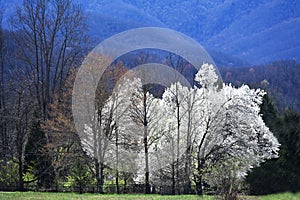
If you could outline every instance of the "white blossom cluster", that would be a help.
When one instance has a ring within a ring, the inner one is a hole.
[[[274,135],[265,124],[260,113],[260,107],[265,91],[258,89],[251,89],[246,85],[236,88],[229,84],[220,84],[214,66],[209,64],[203,64],[194,79],[201,87],[188,88],[178,82],[165,89],[162,98],[157,98],[143,88],[142,81],[138,78],[122,80],[122,84],[117,85],[113,93],[102,108],[91,119],[91,124],[86,124],[85,133],[86,137],[82,138],[82,143],[87,152],[106,165],[124,171],[135,173],[137,180],[143,180],[143,173],[156,171],[166,166],[179,161],[185,162],[188,167],[189,176],[205,178],[210,183],[209,179],[219,173],[218,167],[231,166],[231,172],[239,178],[245,177],[250,169],[269,159],[277,157],[280,145]]]

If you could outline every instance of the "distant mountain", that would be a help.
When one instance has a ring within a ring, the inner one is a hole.
[[[3,16],[2,26],[7,29],[9,29],[9,22],[10,18],[13,14],[16,8],[20,3],[22,1],[14,0],[0,0],[0,12],[1,12]]]
[[[211,1],[207,0],[203,1],[195,0],[166,0],[162,1],[154,0],[76,0],[86,12],[90,34],[97,37],[101,40],[120,32],[129,29],[146,26],[154,26],[171,28],[188,35],[202,44],[212,55],[212,57],[219,61],[216,63],[223,66],[230,65],[259,64],[282,59],[293,59],[300,60],[300,1],[296,0],[251,0],[247,1],[233,0],[217,0]],[[21,2],[16,0],[8,1],[2,1],[2,5],[7,8],[7,16],[12,13],[11,9]]]
[[[203,1],[193,0],[188,0],[184,1],[180,0],[165,1],[149,0],[118,0],[114,1],[104,0],[93,0],[85,4],[85,8],[89,11],[89,18],[92,25],[91,31],[96,31],[99,36],[104,34],[104,38],[115,33],[132,28],[144,26],[157,26],[171,28],[186,34],[200,42],[206,48],[207,48],[214,58],[221,60],[216,56],[221,56],[222,62],[216,62],[222,65],[240,65],[243,63],[259,64],[282,59],[293,59],[300,60],[300,40],[298,36],[300,35],[300,2],[296,0],[252,0],[248,1],[230,0]],[[98,26],[97,30],[92,28]]]
[[[202,1],[200,4],[198,0],[181,1],[177,0],[173,1],[158,1],[152,0],[148,1],[140,0],[123,0],[126,2],[137,7],[154,16],[169,27],[182,32],[194,38],[200,42],[207,48],[227,54],[247,61],[251,63],[263,63],[275,60],[290,58],[300,59],[300,40],[298,36],[300,33],[300,2],[296,0],[252,0],[248,1],[232,0]]]

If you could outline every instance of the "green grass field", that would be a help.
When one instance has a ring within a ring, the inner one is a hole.
[[[136,200],[175,200],[179,199],[186,200],[194,200],[198,199],[209,200],[213,200],[214,198],[210,196],[198,197],[200,196],[192,195],[169,196],[153,195],[110,195],[88,194],[82,194],[82,195],[74,193],[57,193],[35,192],[0,192],[0,199],[7,200],[5,199],[12,200],[29,200],[27,199],[34,200],[77,200],[86,199],[90,200],[94,199],[99,200],[127,200],[131,199]],[[284,193],[282,194],[268,195],[264,196],[260,196],[256,197],[257,196],[245,197],[240,199],[259,200],[300,200],[300,193],[295,194],[289,193]]]
[[[300,193],[292,194],[294,193],[284,193],[280,194],[275,194],[263,196],[261,196],[257,199],[262,200],[300,200]]]

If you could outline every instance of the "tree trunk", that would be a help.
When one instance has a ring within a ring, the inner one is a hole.
[[[145,194],[150,194],[151,190],[150,192],[149,172],[149,166],[148,149],[148,128],[147,111],[147,94],[145,90],[144,93],[143,103],[144,111],[144,120],[143,118],[144,126],[144,142],[145,160]]]
[[[188,120],[188,125],[186,141],[187,143],[187,148],[185,152],[185,182],[184,193],[186,194],[190,194],[191,186],[190,175],[191,157],[191,133],[192,119],[191,115],[192,109],[193,109],[190,101],[189,102]]]
[[[127,192],[127,178],[125,176],[124,181],[123,193],[126,194]]]
[[[21,118],[21,93],[20,93],[18,98],[17,111],[17,116],[19,117],[16,128],[16,135],[17,133],[16,140],[17,153],[18,165],[18,173],[19,179],[18,181],[19,191],[24,191],[23,171],[23,157],[22,159],[23,153],[23,148],[24,134],[22,128],[22,124],[23,120]],[[25,124],[25,127],[27,127],[27,124]]]
[[[189,95],[188,102],[188,121],[187,134],[186,143],[187,141],[187,146],[185,158],[185,171],[186,177],[185,190],[185,194],[190,194],[191,190],[191,182],[190,178],[191,174],[191,168],[192,162],[191,158],[192,150],[192,143],[191,139],[192,135],[192,127],[193,121],[192,112],[194,109],[194,104],[196,101],[196,93],[194,89],[194,93],[193,91],[190,97]],[[200,152],[200,149],[199,150]]]
[[[104,182],[104,168],[105,168],[103,163],[100,163],[100,178],[101,176],[100,181],[100,193],[103,194],[104,194],[103,188]]]
[[[175,195],[176,189],[176,184],[175,169],[175,155],[174,142],[173,138],[171,139],[172,145],[172,166],[171,164],[172,168],[172,189],[171,187],[172,191],[172,194]]]
[[[116,186],[117,194],[120,194],[119,181],[119,173],[117,168],[116,177]]]
[[[198,173],[196,178],[195,179],[196,187],[196,191],[198,195],[203,195],[203,191],[202,184],[203,186],[202,179],[203,173],[202,171],[204,167],[205,163],[205,160],[204,159],[200,159],[200,156],[198,151],[198,159],[197,163],[198,161],[197,171]]]
[[[145,194],[150,194],[151,192],[151,190],[149,180],[149,172],[146,172],[145,175],[146,179],[145,190]]]
[[[180,190],[179,177],[179,161],[180,147],[179,149],[180,141],[180,109],[178,100],[177,98],[177,147],[176,164],[176,176],[177,194],[180,194]],[[178,89],[176,88],[176,93]],[[177,97],[178,98],[178,95],[176,95]],[[176,86],[177,87],[177,83]]]
[[[104,178],[103,169],[103,165],[101,164],[99,164],[98,160],[95,160],[96,175],[97,185],[97,192],[101,194],[105,193],[103,191],[103,187],[104,181],[101,179]]]
[[[190,166],[186,165],[185,173],[186,175],[185,179],[186,178],[184,190],[184,194],[190,194],[191,190],[191,183],[189,173],[190,175],[189,171],[189,167]]]
[[[81,182],[79,185],[79,194],[83,194],[83,186]]]
[[[144,129],[144,140],[145,156],[145,164],[146,162],[145,171],[146,169],[145,174],[145,194],[150,194],[150,190],[149,175],[149,166],[148,149],[147,132],[147,126],[145,126]]]
[[[190,194],[191,188],[190,173],[190,156],[191,158],[190,152],[190,148],[189,145],[186,151],[186,156],[185,171],[185,179],[186,179],[185,181],[184,194]]]
[[[190,156],[191,158],[190,151],[190,146],[188,146],[186,151],[185,168],[185,179],[184,190],[184,194],[190,194],[191,188],[190,173]]]
[[[20,150],[20,148],[18,151],[18,174],[19,178],[18,183],[19,191],[24,191],[24,187],[23,174],[23,162],[22,157],[22,153],[23,152],[19,152]],[[21,148],[21,150],[21,151],[23,150]]]
[[[197,195],[203,195],[202,182],[202,178],[198,178],[200,179],[196,181],[196,189]]]
[[[173,162],[172,167],[172,195],[175,195],[175,188],[176,184],[175,173],[175,165]]]
[[[119,167],[118,169],[119,161],[118,163],[119,159],[118,142],[118,131],[117,126],[115,127],[116,139],[115,143],[116,147],[116,186],[117,194],[120,194],[119,181]]]

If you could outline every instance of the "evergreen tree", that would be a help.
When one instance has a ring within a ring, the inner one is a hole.
[[[282,178],[286,181],[284,186],[285,191],[291,191],[293,192],[300,191],[300,135],[300,113],[297,113],[289,108],[285,110],[283,118],[282,135],[283,139],[282,143],[283,147],[283,155],[282,155],[285,160],[282,164],[282,169],[284,173]]]
[[[88,167],[86,163],[83,162],[86,160],[78,158],[77,157],[76,162],[72,170],[71,175],[73,178],[74,179],[73,186],[75,189],[76,190],[81,194],[83,193],[87,185],[91,183],[91,175],[89,172],[89,171]]]
[[[247,180],[250,185],[250,192],[253,194],[261,194],[276,193],[288,191],[300,191],[300,125],[300,114],[295,112],[290,109],[286,109],[284,115],[280,116],[271,97],[265,95],[264,101],[261,107],[261,113],[266,124],[278,139],[281,145],[279,154],[279,158],[269,160],[262,164],[260,168],[256,168],[248,175]]]
[[[25,173],[28,172],[33,174],[35,178],[33,181],[37,180],[37,188],[50,188],[54,180],[53,167],[52,167],[50,158],[48,157],[44,147],[47,143],[47,138],[41,127],[41,121],[40,114],[36,111],[34,111],[33,114],[31,123],[29,129],[28,141],[25,147]]]

